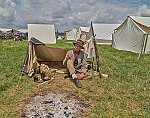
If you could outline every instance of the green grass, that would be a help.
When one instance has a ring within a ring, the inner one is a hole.
[[[149,67],[150,63],[150,55],[141,55],[139,62],[137,59],[138,54],[133,53],[124,51],[121,51],[114,49],[110,46],[105,46],[99,45],[98,48],[100,58],[101,68],[102,73],[108,74],[110,76],[107,78],[103,78],[101,79],[97,76],[95,74],[92,80],[82,80],[83,88],[79,89],[75,87],[73,83],[71,83],[69,79],[63,79],[63,74],[55,74],[56,77],[51,84],[45,84],[38,88],[38,84],[33,81],[33,78],[29,78],[24,76],[20,79],[20,73],[24,59],[27,49],[27,41],[15,42],[11,40],[9,41],[0,41],[0,118],[15,118],[20,117],[24,105],[30,96],[42,89],[54,89],[70,91],[78,95],[82,98],[87,98],[91,105],[90,109],[85,113],[85,117],[90,118],[108,118],[113,117],[111,118],[121,117],[119,118],[126,117],[137,118],[139,117],[146,118],[150,117],[150,71]],[[58,40],[56,44],[51,44],[50,46],[69,49],[74,47],[73,45],[64,40]]]

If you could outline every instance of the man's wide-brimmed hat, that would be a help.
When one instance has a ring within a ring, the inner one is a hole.
[[[81,40],[77,40],[74,44],[73,42],[74,46],[77,44],[79,44],[82,48],[83,49],[84,49],[83,44],[84,46],[84,42]]]

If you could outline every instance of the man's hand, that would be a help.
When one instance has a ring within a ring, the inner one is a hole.
[[[67,57],[67,59],[71,59],[71,58],[73,54],[71,53],[69,53]]]
[[[78,77],[79,80],[83,79],[84,75],[84,73],[81,73]]]

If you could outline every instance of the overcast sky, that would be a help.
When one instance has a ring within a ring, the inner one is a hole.
[[[80,26],[88,26],[90,25],[90,21],[93,21],[93,23],[112,23],[122,23],[129,15],[150,17],[150,0],[0,0],[0,27],[3,28],[16,28],[25,29],[27,28],[27,24],[31,23],[48,24],[53,24],[55,25],[55,29],[59,31],[60,32],[70,29],[74,27],[77,28]]]

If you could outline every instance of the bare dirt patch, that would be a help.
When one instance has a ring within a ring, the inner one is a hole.
[[[22,116],[22,118],[75,118],[79,117],[82,118],[82,114],[86,108],[87,108],[91,105],[84,103],[84,101],[82,100],[77,96],[76,95],[69,92],[63,91],[46,91],[39,94],[37,94],[32,97],[27,103],[24,108]]]

